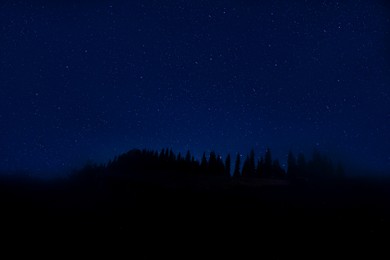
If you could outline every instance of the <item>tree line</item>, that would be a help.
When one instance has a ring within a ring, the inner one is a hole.
[[[334,164],[330,158],[316,150],[314,150],[310,159],[306,159],[305,155],[301,153],[295,156],[291,150],[288,154],[286,170],[282,167],[278,159],[273,159],[271,151],[269,147],[260,158],[256,158],[253,148],[246,157],[239,153],[235,154],[235,160],[234,165],[230,154],[224,158],[213,151],[208,154],[204,152],[199,162],[189,150],[184,154],[180,153],[176,154],[170,149],[162,149],[161,151],[133,149],[110,160],[107,164],[99,166],[101,171],[111,173],[126,174],[134,172],[139,173],[170,173],[187,174],[211,176],[221,176],[237,178],[258,178],[293,179],[312,178],[319,177],[323,178],[342,177],[344,174],[342,163]]]

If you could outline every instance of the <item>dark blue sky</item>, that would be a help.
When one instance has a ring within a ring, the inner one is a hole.
[[[237,0],[211,1],[145,1],[138,1],[55,1],[1,1],[0,9],[0,171],[21,169],[37,172],[59,172],[80,166],[88,160],[105,161],[118,154],[135,147],[157,149],[170,146],[176,151],[184,152],[189,148],[198,155],[203,151],[215,150],[223,154],[239,152],[246,153],[253,147],[259,156],[269,146],[275,155],[284,163],[288,149],[309,154],[314,147],[356,166],[381,170],[390,170],[390,8],[384,1],[371,0],[337,1],[278,0],[274,1]]]

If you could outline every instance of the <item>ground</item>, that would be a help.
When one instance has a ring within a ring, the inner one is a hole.
[[[293,253],[286,249],[291,247],[302,257],[311,244],[326,248],[325,253],[333,252],[339,246],[345,247],[347,241],[371,241],[387,236],[389,228],[390,199],[387,182],[371,182],[359,180],[317,181],[300,182],[283,180],[233,179],[216,177],[144,176],[121,176],[102,176],[92,181],[78,178],[59,181],[43,181],[6,178],[0,182],[2,216],[2,235],[29,238],[30,244],[36,241],[38,234],[52,242],[58,241],[57,245],[64,245],[62,241],[74,242],[80,240],[85,249],[87,244],[96,245],[91,254],[100,250],[115,247],[118,252],[122,250],[133,256],[140,254],[150,259],[170,255],[180,257],[182,251],[186,251],[187,260],[191,255],[208,256],[214,253],[217,259],[223,256],[234,256],[245,258],[251,254],[273,256],[277,259],[283,259],[282,255]],[[106,247],[95,247],[103,243]]]

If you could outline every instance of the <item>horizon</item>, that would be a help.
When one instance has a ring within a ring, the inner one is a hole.
[[[13,176],[43,179],[58,179],[67,178],[79,173],[82,172],[85,167],[106,167],[113,161],[121,156],[125,155],[129,152],[136,151],[156,152],[160,155],[162,150],[168,151],[172,151],[176,159],[180,154],[183,159],[188,151],[191,155],[197,163],[201,162],[204,153],[208,161],[212,152],[213,153],[224,162],[229,154],[231,157],[231,162],[230,167],[233,169],[236,165],[235,159],[237,155],[240,155],[241,161],[239,170],[242,171],[244,166],[243,163],[250,155],[250,151],[247,153],[230,153],[222,154],[212,150],[202,152],[199,156],[191,152],[191,150],[183,151],[176,151],[170,148],[155,149],[147,149],[133,148],[124,152],[109,158],[109,159],[100,161],[88,160],[78,165],[68,169],[63,169],[60,171],[47,170],[43,171],[39,169],[35,171],[28,169],[24,169],[0,170],[0,176]],[[313,160],[313,153],[319,153],[324,158],[330,161],[331,165],[336,168],[339,164],[342,166],[344,173],[344,177],[350,179],[361,178],[374,180],[378,178],[383,180],[390,179],[389,171],[383,170],[376,170],[358,167],[355,165],[348,164],[321,151],[316,148],[313,148],[310,154],[300,153],[294,153],[294,151],[290,151],[296,160],[300,154],[305,157],[306,162]],[[288,152],[284,161],[277,157],[276,157],[272,149],[266,148],[260,155],[254,150],[256,168],[259,161],[265,158],[265,154],[267,149],[271,151],[273,161],[278,161],[285,174],[288,173]],[[233,172],[231,172],[231,176],[233,177]],[[311,174],[308,174],[309,179]]]

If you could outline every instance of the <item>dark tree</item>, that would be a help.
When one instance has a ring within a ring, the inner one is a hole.
[[[261,178],[264,177],[264,160],[262,156],[260,160],[258,160],[258,161],[256,169],[256,176]]]
[[[200,170],[202,174],[206,174],[208,169],[208,162],[206,157],[206,153],[204,151],[201,161],[200,166]]]
[[[250,175],[250,160],[248,155],[244,161],[242,169],[242,174],[241,172],[242,177],[249,177]]]
[[[221,176],[223,176],[225,173],[225,167],[224,163],[222,159],[222,156],[218,155],[217,158],[216,171],[216,175]]]
[[[155,161],[158,161],[159,155],[158,151],[157,150],[155,151],[154,152],[153,158],[154,156],[153,160]]]
[[[322,154],[316,149],[315,149],[312,154],[312,158],[311,159],[308,163],[308,169],[311,178],[329,178],[334,177],[335,170],[332,162],[326,155]]]
[[[188,150],[186,154],[185,160],[188,164],[189,163],[191,162],[191,154],[189,150]]]
[[[231,159],[230,154],[228,154],[225,161],[225,174],[226,176],[230,176],[231,168]]]
[[[249,156],[248,167],[248,174],[250,177],[254,177],[256,173],[255,158],[255,156],[254,149],[252,149]]]
[[[273,163],[272,168],[272,172],[274,177],[279,178],[284,178],[285,176],[285,172],[283,168],[281,166],[279,162],[279,160],[275,160]]]
[[[176,158],[175,154],[173,153],[172,149],[170,149],[169,154],[169,161],[171,165],[175,162]]]
[[[237,153],[235,164],[235,168],[234,170],[233,177],[240,177],[240,157],[241,157],[239,153]]]
[[[165,149],[163,148],[160,153],[159,157],[159,161],[161,162],[166,161]]]
[[[324,179],[335,178],[337,172],[334,165],[332,161],[329,157],[325,155],[320,153],[319,151],[315,149],[312,154],[312,158],[311,159],[306,165],[306,171],[307,177],[314,178]]]
[[[252,149],[249,156],[247,156],[244,162],[242,172],[242,176],[245,177],[254,177],[256,173],[255,160],[255,154],[253,149]]]
[[[297,168],[298,170],[296,159],[292,152],[293,151],[289,151],[288,156],[288,161],[287,176],[292,179],[296,178],[297,174]]]
[[[265,153],[264,170],[264,176],[267,177],[271,177],[272,175],[272,157],[271,152],[269,148],[267,148]]]
[[[307,177],[307,168],[306,161],[305,157],[303,153],[301,153],[298,155],[297,164],[297,177]]]
[[[210,154],[208,164],[208,174],[215,175],[217,175],[218,166],[216,153],[213,151],[211,151]]]

